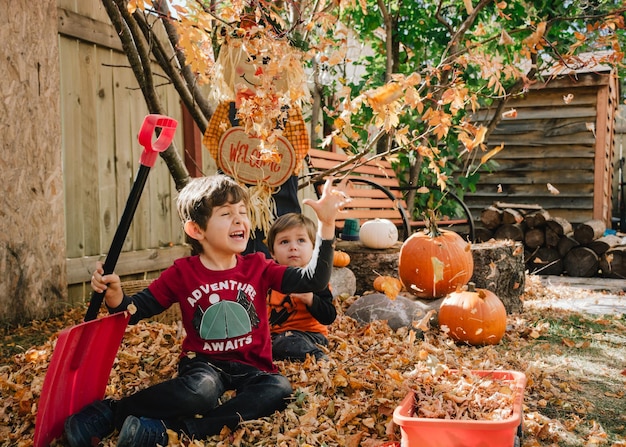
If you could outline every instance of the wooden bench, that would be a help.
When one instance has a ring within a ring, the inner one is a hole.
[[[378,159],[370,160],[365,157],[353,162],[348,162],[349,157],[344,154],[315,149],[311,149],[308,154],[307,161],[309,172],[306,177],[301,178],[301,184],[306,184],[312,180],[318,196],[324,179],[314,179],[321,173],[329,170],[340,179],[347,175],[350,181],[350,187],[349,194],[353,201],[345,208],[346,212],[336,223],[339,233],[343,227],[343,221],[348,218],[358,219],[361,223],[367,219],[382,218],[390,220],[398,226],[400,239],[404,240],[417,229],[425,227],[425,221],[412,219],[407,210],[407,206],[403,193],[411,188],[401,186],[394,170],[389,162],[384,159]],[[449,191],[447,193],[451,199],[457,202],[463,214],[460,218],[438,220],[438,225],[442,228],[461,226],[465,228],[470,241],[474,241],[474,223],[469,209],[457,195]]]

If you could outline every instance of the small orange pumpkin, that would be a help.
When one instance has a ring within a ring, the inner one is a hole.
[[[345,267],[349,264],[351,259],[350,258],[349,254],[343,251],[337,250],[335,252],[334,250],[333,262],[333,266],[338,267]]]
[[[398,269],[400,278],[406,289],[418,297],[425,299],[430,299],[442,297],[465,285],[471,278],[473,274],[474,264],[471,245],[455,232],[448,230],[440,230],[433,224],[426,230],[414,233],[404,242],[400,249]]]
[[[394,300],[402,288],[402,284],[399,279],[391,276],[380,275],[376,277],[373,283],[373,286],[376,291],[384,293],[389,299]]]
[[[499,344],[506,330],[507,316],[505,306],[494,293],[486,289],[476,289],[474,283],[469,282],[466,290],[461,290],[450,294],[441,302],[438,317],[440,327],[447,327],[450,336],[456,341],[465,342],[474,346]]]

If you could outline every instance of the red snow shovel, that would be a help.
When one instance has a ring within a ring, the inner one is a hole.
[[[93,292],[84,322],[60,332],[49,365],[44,381],[40,398],[35,426],[34,447],[47,447],[52,441],[62,435],[66,418],[89,404],[104,397],[111,369],[130,317],[127,311],[96,319],[105,294]],[[150,169],[155,163],[158,153],[163,151],[171,144],[177,125],[177,121],[165,116],[152,114],[145,117],[143,124],[138,135],[139,142],[144,148],[140,160],[140,166],[118,227],[103,266],[105,275],[112,273],[120,254]],[[153,134],[157,127],[161,131],[153,142]]]

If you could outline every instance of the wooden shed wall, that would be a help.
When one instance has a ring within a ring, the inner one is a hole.
[[[503,119],[489,138],[489,150],[503,143],[505,148],[492,159],[495,165],[492,172],[481,171],[481,178],[476,192],[466,194],[465,199],[475,218],[479,218],[481,210],[497,201],[540,205],[554,216],[562,217],[574,224],[591,219],[603,219],[609,227],[611,223],[615,119],[618,95],[616,78],[610,72],[600,73],[580,73],[575,76],[556,79],[546,84],[537,84],[524,95],[509,102],[506,110],[516,109],[517,117]],[[483,110],[477,116],[479,120],[489,120],[493,115],[493,111]],[[560,192],[556,195],[549,190],[548,183]]]
[[[115,31],[99,1],[58,0],[61,96],[62,137],[66,222],[67,267],[70,301],[77,302],[89,296],[88,281],[97,259],[104,260],[118,225],[139,166],[138,162],[142,149],[137,140],[137,134],[148,110]],[[177,258],[186,254],[181,227],[174,205],[177,191],[164,162],[158,159],[149,176],[116,269],[126,279],[155,275]],[[182,159],[184,154],[182,111],[178,96],[173,87],[164,84],[157,90],[168,115],[180,121],[174,143]],[[215,173],[214,164],[206,151],[202,164],[204,174]]]

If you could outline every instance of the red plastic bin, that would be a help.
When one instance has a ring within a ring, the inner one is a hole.
[[[444,419],[412,417],[414,396],[412,392],[407,395],[393,413],[393,421],[401,428],[401,447],[514,447],[517,430],[522,422],[522,413],[523,395],[526,384],[526,375],[516,371],[497,371],[477,370],[471,372],[481,376],[492,375],[495,379],[514,380],[516,391],[512,416],[504,420],[497,421],[477,420],[448,420]]]

